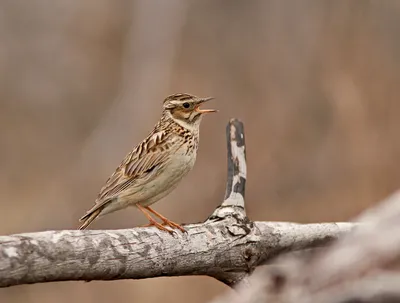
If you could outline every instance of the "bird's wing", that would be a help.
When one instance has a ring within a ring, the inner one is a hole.
[[[163,168],[171,155],[173,155],[183,142],[183,139],[173,134],[164,131],[160,131],[151,134],[131,152],[127,155],[122,163],[110,177],[102,188],[94,205],[81,220],[84,219],[124,192],[128,188],[137,187],[138,189],[151,178],[157,175]]]

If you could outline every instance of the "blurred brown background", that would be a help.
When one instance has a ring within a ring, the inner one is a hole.
[[[220,109],[220,113],[206,117],[203,122],[201,143],[196,167],[175,191],[154,207],[166,216],[179,222],[198,222],[204,220],[220,202],[224,194],[226,169],[225,126],[229,118],[236,117],[244,120],[247,136],[248,168],[247,211],[251,219],[305,222],[346,221],[398,188],[400,184],[400,168],[397,164],[400,154],[400,101],[400,1],[238,1],[138,0],[134,1],[98,0],[75,1],[69,0],[0,0],[0,234],[6,234],[56,229],[72,229],[78,226],[78,219],[92,204],[103,183],[129,150],[147,135],[159,117],[163,98],[170,93],[185,92],[218,98],[212,105]],[[131,281],[77,283],[71,282],[24,286],[0,290],[0,302],[175,302],[206,302],[227,289],[220,282],[204,277],[184,277]],[[126,228],[146,223],[145,217],[133,209],[113,214],[95,223],[92,228]]]

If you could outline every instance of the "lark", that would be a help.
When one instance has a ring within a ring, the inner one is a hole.
[[[95,220],[105,215],[134,205],[146,216],[150,223],[148,225],[157,227],[161,230],[172,233],[175,228],[185,232],[182,226],[168,219],[149,207],[155,203],[175,189],[184,176],[193,168],[196,158],[199,141],[199,127],[204,114],[217,111],[213,109],[199,109],[202,104],[214,98],[201,98],[187,93],[179,93],[168,96],[163,103],[163,109],[161,117],[150,134],[131,151],[124,159],[119,166],[102,187],[93,207],[79,220],[83,222],[79,229],[85,229]],[[158,217],[162,223],[155,220],[152,215]]]

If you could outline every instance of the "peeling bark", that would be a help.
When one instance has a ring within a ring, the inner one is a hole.
[[[166,276],[207,275],[229,284],[237,282],[245,275],[252,272],[257,266],[286,251],[318,246],[338,237],[343,232],[347,232],[352,228],[352,224],[314,224],[304,225],[289,223],[250,222],[246,224],[231,217],[221,221],[186,226],[188,233],[171,235],[153,228],[138,228],[121,230],[87,231],[51,231],[0,237],[0,287],[13,285],[54,281],[138,279]]]
[[[312,253],[305,251],[281,256],[249,277],[244,286],[241,282],[237,287],[238,293],[230,293],[216,299],[212,303],[253,303],[270,302],[293,303],[318,303],[322,302],[331,303],[360,302],[368,303],[379,302],[400,302],[400,190],[379,205],[367,211],[358,218],[358,227],[329,245]]]

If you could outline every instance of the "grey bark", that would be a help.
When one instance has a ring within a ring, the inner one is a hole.
[[[231,120],[227,127],[228,155],[228,182],[224,201],[204,223],[185,225],[188,232],[184,234],[178,232],[172,235],[152,227],[121,230],[77,230],[51,231],[4,236],[0,237],[0,287],[4,287],[22,284],[56,281],[138,279],[166,276],[205,275],[215,278],[231,286],[245,278],[258,266],[265,263],[284,252],[325,245],[338,237],[343,233],[349,232],[355,225],[351,223],[300,224],[280,222],[253,222],[246,217],[244,198],[246,175],[245,146],[243,124],[236,120]]]
[[[261,269],[249,278],[246,284],[238,286],[238,293],[225,295],[213,301],[215,303],[259,303],[263,302],[300,303],[315,303],[325,302],[329,303],[360,302],[400,302],[400,191],[399,191],[377,206],[367,211],[358,218],[358,227],[324,248],[311,253],[304,251],[291,255],[281,256],[272,264]]]

